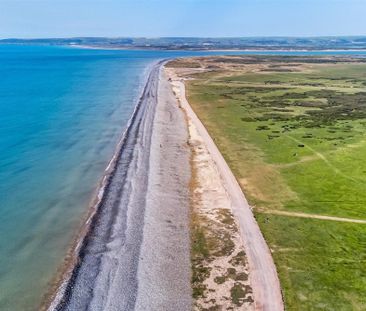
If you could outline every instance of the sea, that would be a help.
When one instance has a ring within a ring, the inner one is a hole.
[[[125,128],[144,85],[147,73],[152,64],[161,59],[190,56],[229,54],[253,54],[253,52],[236,52],[214,51],[209,52],[133,50],[109,50],[54,46],[0,45],[0,310],[23,311],[38,310],[64,263],[67,254],[85,220],[90,202],[107,165]],[[361,52],[268,52],[262,51],[254,54],[318,55],[323,54],[363,54]]]

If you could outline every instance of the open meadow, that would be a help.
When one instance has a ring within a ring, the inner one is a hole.
[[[230,56],[182,59],[171,62],[167,66],[176,68],[178,75],[186,79],[187,99],[210,133],[238,180],[255,214],[257,220],[273,255],[279,275],[287,310],[365,310],[366,302],[366,99],[366,62],[362,59],[334,57],[256,56]]]

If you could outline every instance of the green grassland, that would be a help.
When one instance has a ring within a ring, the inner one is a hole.
[[[227,67],[203,73],[192,74],[193,79],[187,81],[188,99],[194,109],[207,128],[237,177],[250,203],[255,209],[255,214],[264,235],[273,253],[279,274],[287,310],[366,310],[366,224],[361,224],[278,215],[271,211],[278,210],[359,219],[366,219],[366,63],[326,62],[313,64],[295,71],[282,68],[282,59],[277,57],[276,62],[257,72],[231,71]]]

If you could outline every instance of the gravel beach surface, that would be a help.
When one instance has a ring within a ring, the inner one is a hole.
[[[191,310],[189,226],[189,200],[188,185],[190,176],[189,151],[187,144],[187,132],[183,114],[180,110],[166,79],[162,79],[161,62],[153,67],[120,151],[117,155],[115,167],[96,213],[92,219],[89,231],[83,240],[78,256],[78,263],[74,268],[61,298],[50,310]]]

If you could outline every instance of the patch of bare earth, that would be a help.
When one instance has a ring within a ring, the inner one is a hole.
[[[192,152],[191,165],[192,169],[191,192],[191,236],[192,248],[191,252],[192,264],[192,284],[194,303],[194,310],[254,310],[253,296],[248,277],[248,265],[237,223],[232,214],[230,199],[226,192],[215,163],[212,159],[194,125],[187,116],[189,135],[189,145]],[[171,69],[167,69],[175,93],[179,102],[179,88],[174,85],[174,76]]]
[[[175,69],[178,76],[186,79],[194,77],[199,79],[198,74],[214,72],[216,82],[222,78],[250,73],[260,73],[264,74],[276,72],[297,72],[308,73],[312,72],[314,68],[335,66],[340,63],[358,63],[357,58],[352,58],[329,56],[312,57],[290,56],[286,58],[282,56],[274,56],[235,55],[229,56],[220,56],[181,58],[169,62],[166,67]]]
[[[312,70],[310,65],[295,61],[286,63],[273,61],[268,62],[266,61],[262,62],[257,57],[251,56],[218,56],[216,57],[194,57],[187,59],[183,58],[170,61],[167,65],[168,69],[174,68],[179,77],[188,78],[197,76],[195,75],[201,73],[215,72],[215,80],[230,76],[247,73],[256,73],[279,72],[295,72],[307,70]]]

